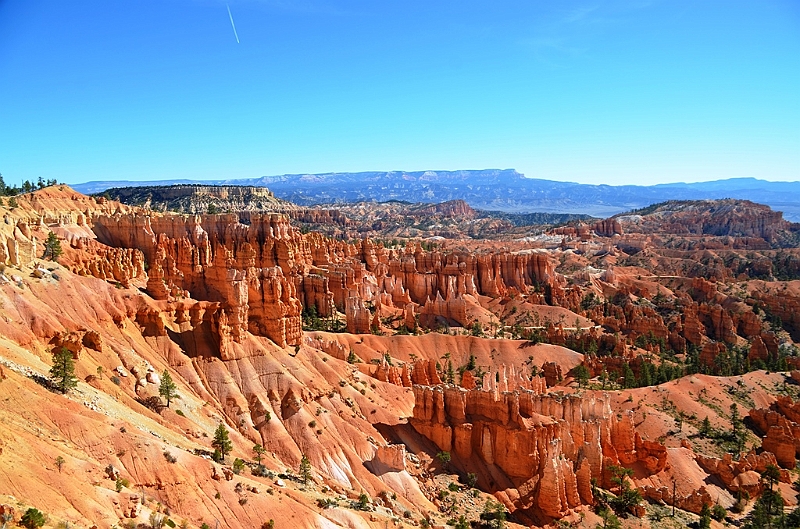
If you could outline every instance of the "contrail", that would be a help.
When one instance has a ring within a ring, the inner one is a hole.
[[[239,40],[232,15],[228,4],[226,2],[226,5],[229,15],[233,30],[237,43],[237,44],[240,43]]]

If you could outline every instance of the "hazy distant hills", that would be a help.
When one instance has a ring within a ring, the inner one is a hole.
[[[200,181],[189,180],[146,182],[91,182],[71,186],[76,190],[88,194],[101,192],[110,187],[180,184],[216,184],[266,186],[278,197],[302,205],[365,201],[407,200],[417,202],[440,202],[462,198],[476,209],[516,212],[580,213],[602,217],[668,200],[686,200],[732,198],[746,199],[765,204],[784,213],[787,220],[800,221],[800,182],[772,182],[750,178],[740,178],[698,183],[679,183],[648,186],[636,185],[617,186],[580,184],[528,178],[512,169],[500,170],[486,170],[336,173],[274,176],[248,179]]]

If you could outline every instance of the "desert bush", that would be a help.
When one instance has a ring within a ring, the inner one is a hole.
[[[28,529],[37,529],[43,526],[46,522],[46,517],[42,512],[34,508],[29,508],[22,516],[19,523],[19,525]]]

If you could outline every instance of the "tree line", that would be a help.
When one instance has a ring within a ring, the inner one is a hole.
[[[28,180],[22,182],[21,186],[14,185],[13,187],[6,184],[1,173],[0,174],[0,196],[15,196],[23,193],[27,193],[50,186],[57,185],[58,183],[56,179],[48,179],[46,180],[40,176],[35,183]]]

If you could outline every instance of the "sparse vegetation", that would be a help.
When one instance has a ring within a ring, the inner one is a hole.
[[[44,248],[43,259],[48,259],[52,261],[57,261],[63,252],[60,241],[54,232],[50,231],[45,241]]]
[[[313,479],[312,469],[311,464],[309,460],[305,454],[303,454],[300,461],[299,470],[300,478],[303,483],[306,484]]]
[[[60,347],[53,355],[53,365],[50,370],[50,376],[56,389],[62,393],[66,393],[70,390],[76,388],[78,384],[78,380],[74,374],[75,367],[73,359],[72,353],[64,347]]]
[[[43,526],[46,522],[46,516],[40,511],[34,508],[29,508],[23,514],[20,520],[20,526],[30,529],[37,529]]]
[[[218,457],[214,457],[215,461],[221,462],[224,461],[225,457],[232,449],[232,444],[229,438],[229,434],[223,423],[220,423],[216,429],[214,434],[214,438],[211,445],[215,448],[215,454],[218,453]]]
[[[168,371],[165,369],[161,377],[159,388],[159,394],[164,400],[165,398],[167,408],[170,407],[171,400],[178,397],[177,387]]]

